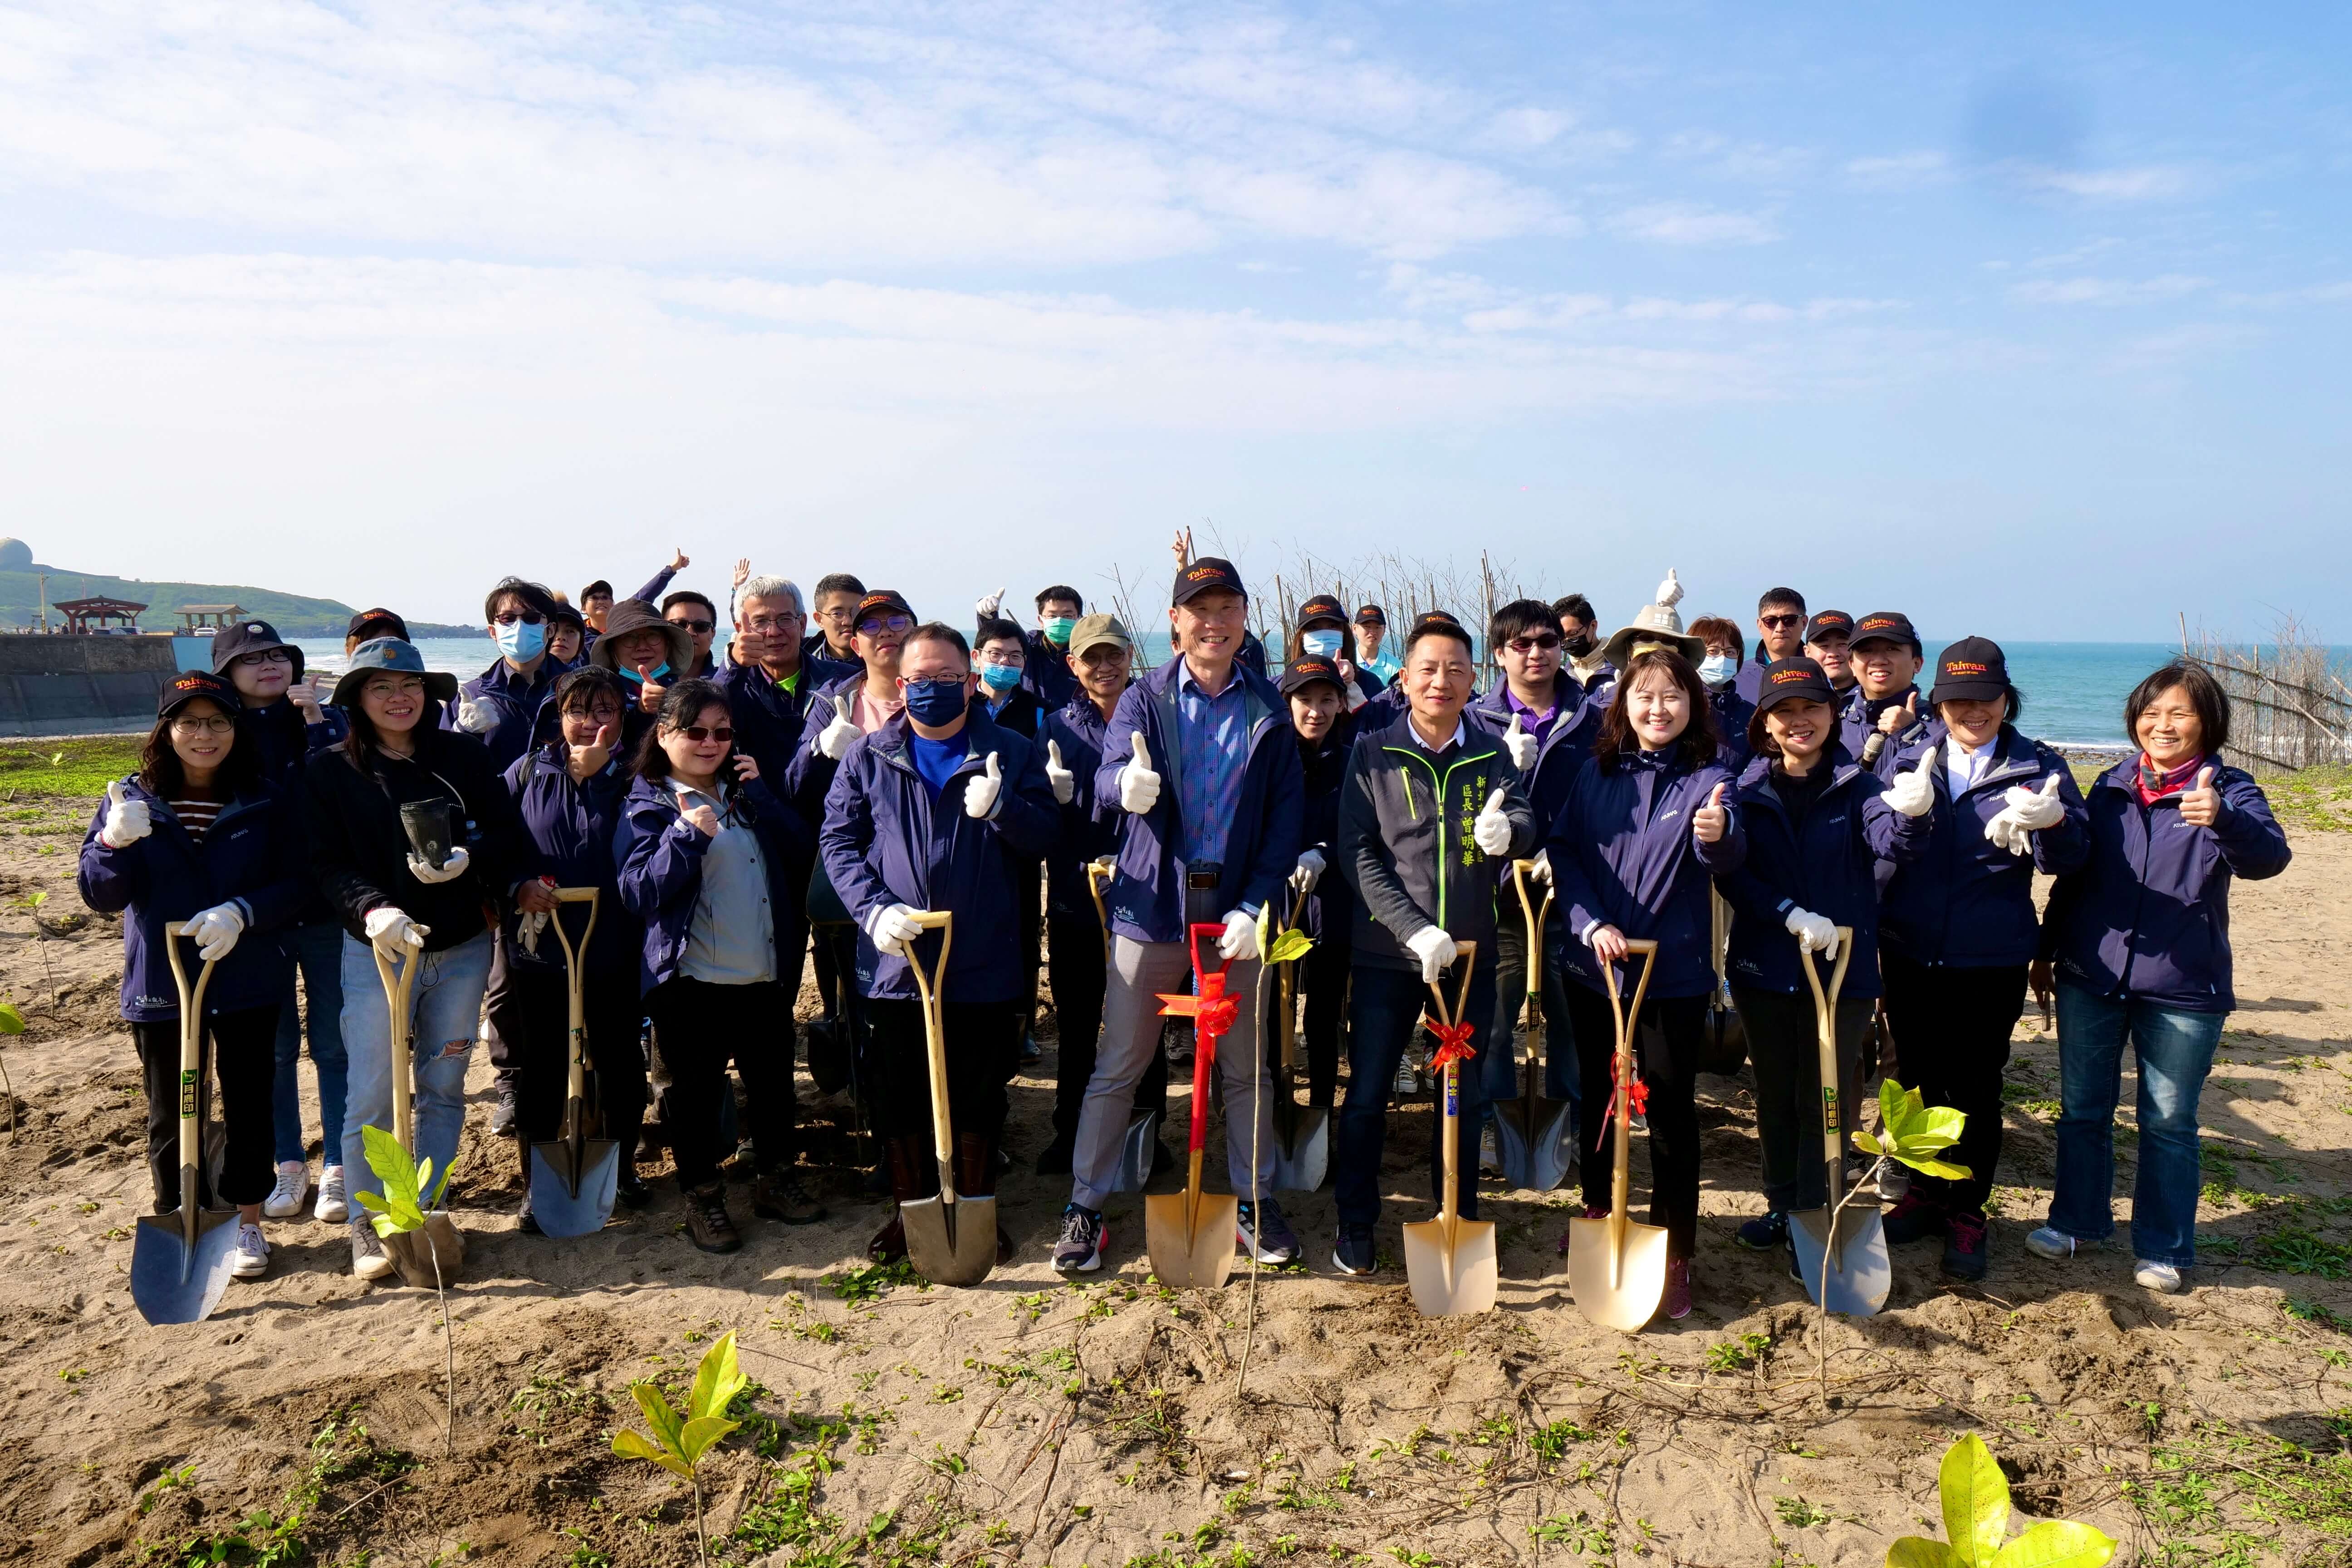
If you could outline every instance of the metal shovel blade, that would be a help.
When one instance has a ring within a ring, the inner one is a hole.
[[[1456,1217],[1450,1222],[1443,1218],[1407,1223],[1401,1227],[1410,1290],[1417,1310],[1425,1317],[1486,1312],[1495,1306],[1498,1281],[1498,1259],[1495,1223]]]
[[[1113,1179],[1112,1191],[1123,1193],[1142,1193],[1152,1173],[1160,1116],[1157,1109],[1133,1113],[1121,1141],[1118,1164]]]
[[[1301,1106],[1286,1091],[1275,1097],[1271,1107],[1276,1137],[1275,1185],[1277,1190],[1308,1192],[1319,1190],[1328,1175],[1330,1131],[1328,1109]]]
[[[534,1218],[544,1235],[568,1238],[601,1231],[610,1218],[616,1194],[619,1153],[616,1142],[609,1140],[583,1140],[576,1145],[560,1140],[531,1144],[530,1195]]]
[[[1879,1209],[1850,1203],[1838,1216],[1836,1238],[1829,1236],[1831,1208],[1790,1212],[1789,1217],[1799,1266],[1809,1297],[1829,1311],[1855,1316],[1874,1316],[1882,1310],[1891,1289],[1891,1262]]]
[[[1531,1190],[1548,1192],[1560,1187],[1577,1163],[1574,1104],[1540,1098],[1536,1102],[1540,1116],[1533,1136],[1528,1142],[1529,1168],[1527,1179],[1517,1184]]]
[[[816,1088],[825,1095],[838,1094],[848,1085],[851,1076],[849,1026],[845,1016],[836,1019],[819,1017],[809,1022],[806,1056],[808,1069]]]
[[[181,1211],[141,1216],[134,1237],[130,1275],[133,1304],[150,1325],[190,1323],[205,1320],[217,1306],[230,1281],[237,1232],[234,1209],[200,1210],[191,1218]]]
[[[383,1248],[405,1284],[413,1288],[434,1289],[436,1283],[436,1261],[440,1286],[455,1282],[465,1258],[464,1238],[447,1211],[427,1211],[424,1229],[383,1237]]]
[[[1224,1284],[1234,1263],[1239,1200],[1232,1195],[1188,1192],[1145,1196],[1146,1247],[1155,1276],[1170,1289],[1219,1289]]]
[[[982,1282],[992,1271],[997,1256],[995,1196],[959,1197],[950,1191],[900,1205],[907,1255],[916,1270],[933,1284],[969,1286]]]
[[[1663,1227],[1625,1220],[1622,1250],[1612,1261],[1610,1218],[1570,1219],[1569,1263],[1571,1289],[1580,1310],[1591,1321],[1625,1332],[1637,1332],[1650,1321],[1663,1299],[1668,1263],[1668,1232]]]

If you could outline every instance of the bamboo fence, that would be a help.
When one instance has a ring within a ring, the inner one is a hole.
[[[2270,643],[2235,643],[2201,632],[2192,644],[2183,616],[2182,657],[2211,672],[2232,700],[2231,742],[2225,752],[2231,761],[2252,772],[2299,772],[2312,767],[2352,763],[2352,686],[2339,659],[2306,627],[2291,616],[2282,616]]]

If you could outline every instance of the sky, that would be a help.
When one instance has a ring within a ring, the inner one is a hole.
[[[1676,567],[1695,612],[1749,613],[1763,586],[2004,637],[2162,641],[2189,625],[2259,636],[2282,611],[2352,643],[2352,11],[2340,6],[1558,5],[627,5],[0,0],[0,525],[52,564],[157,578],[249,582],[467,621],[497,575],[633,585],[681,545],[708,590],[737,555],[802,582],[845,569],[952,620],[985,588],[1165,581],[1174,528],[1223,542],[1255,578],[1297,558],[1495,561],[1546,596],[1580,589],[1620,623]]]

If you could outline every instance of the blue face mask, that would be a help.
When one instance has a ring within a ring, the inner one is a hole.
[[[671,666],[665,660],[648,674],[643,675],[625,665],[616,666],[616,673],[624,679],[642,683],[648,679],[659,681],[671,673]]]
[[[1318,629],[1303,632],[1300,637],[1301,648],[1306,654],[1324,658],[1334,658],[1339,653],[1343,640],[1343,633],[1333,629]]]
[[[1703,682],[1711,688],[1721,688],[1731,683],[1737,675],[1737,659],[1730,654],[1716,653],[1707,656],[1700,664],[1699,670]]]
[[[517,620],[511,623],[495,624],[494,639],[502,655],[518,662],[527,662],[541,656],[546,647],[546,627],[543,622],[536,624]]]
[[[959,678],[907,682],[903,688],[906,710],[911,719],[928,725],[943,726],[952,722],[966,712],[967,700],[965,682]]]
[[[1021,666],[982,665],[978,671],[983,682],[992,696],[1001,697],[1020,683],[1023,672]]]

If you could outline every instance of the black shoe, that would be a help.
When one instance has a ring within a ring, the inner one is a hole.
[[[1173,1154],[1163,1142],[1153,1140],[1151,1167],[1148,1179],[1155,1179],[1174,1167],[1176,1162]]]
[[[752,1205],[755,1215],[795,1226],[817,1223],[826,1217],[826,1209],[807,1192],[796,1170],[788,1167],[760,1174],[753,1184]]]
[[[1988,1226],[1984,1215],[1953,1214],[1948,1220],[1940,1268],[1946,1276],[1965,1281],[1980,1281],[1987,1272],[1989,1258]]]
[[[490,1115],[488,1131],[492,1136],[500,1137],[516,1136],[517,1115],[516,1092],[513,1076],[509,1073],[500,1073],[495,1079],[496,1099]]]
[[[651,1163],[658,1162],[664,1155],[667,1147],[667,1132],[659,1123],[648,1122],[642,1127],[636,1148],[636,1158],[639,1163]]]
[[[1791,1232],[1788,1237],[1785,1249],[1789,1277],[1801,1285],[1803,1281],[1802,1270],[1797,1250],[1795,1235]]]
[[[519,1227],[524,1234],[538,1235],[544,1234],[535,1216],[531,1198],[527,1190],[518,1209]]]
[[[1884,1234],[1890,1245],[1904,1245],[1923,1238],[1946,1235],[1948,1222],[1943,1207],[1913,1189],[1885,1212],[1883,1222]]]
[[[1333,1259],[1335,1267],[1342,1273],[1351,1276],[1367,1276],[1376,1271],[1377,1262],[1372,1226],[1349,1226],[1341,1227],[1336,1243]]]
[[[1738,1245],[1754,1250],[1768,1251],[1777,1247],[1790,1244],[1790,1228],[1786,1213],[1780,1211],[1770,1211],[1763,1215],[1747,1220],[1737,1228],[1736,1239]]]
[[[742,1243],[727,1212],[723,1184],[716,1182],[687,1193],[685,1205],[687,1226],[694,1247],[709,1253],[724,1254],[738,1251]]]
[[[1073,1140],[1057,1135],[1040,1153],[1034,1164],[1034,1173],[1041,1175],[1069,1174],[1073,1169]]]
[[[625,1166],[616,1175],[615,1196],[619,1203],[632,1209],[644,1209],[652,1200],[651,1191],[634,1169]]]

